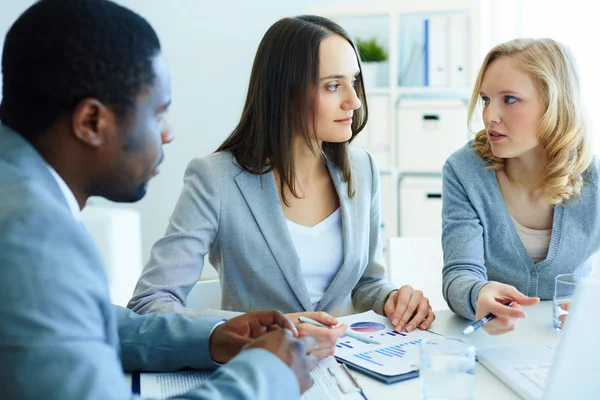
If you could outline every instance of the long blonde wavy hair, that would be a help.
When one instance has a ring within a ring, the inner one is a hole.
[[[584,183],[583,174],[589,166],[592,160],[591,139],[581,99],[578,69],[569,48],[551,39],[516,39],[496,46],[488,53],[483,62],[476,81],[469,104],[468,117],[470,122],[478,104],[483,78],[490,64],[501,57],[510,57],[518,62],[521,69],[533,77],[545,106],[545,112],[538,124],[538,140],[545,150],[547,165],[540,188],[550,204],[556,205],[568,200],[576,199],[580,194]],[[485,128],[475,134],[474,147],[480,156],[488,162],[488,167],[497,170],[503,169],[506,160],[493,156]]]

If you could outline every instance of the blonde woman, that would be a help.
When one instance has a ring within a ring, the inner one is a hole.
[[[484,129],[476,134],[475,139],[449,157],[443,169],[443,226],[442,241],[444,253],[443,294],[451,309],[462,317],[479,319],[491,312],[498,317],[483,327],[490,334],[500,334],[513,330],[518,319],[526,317],[520,307],[536,304],[541,299],[552,299],[555,275],[577,271],[590,272],[594,255],[600,244],[600,195],[598,185],[598,160],[592,156],[588,131],[582,108],[577,68],[569,48],[550,39],[517,39],[497,46],[488,53],[480,70],[470,102],[469,117],[471,122],[477,103],[481,104]],[[513,307],[505,307],[513,300]]]

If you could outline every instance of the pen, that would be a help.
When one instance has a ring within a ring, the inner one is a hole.
[[[366,336],[360,335],[353,332],[349,329],[347,329],[344,335],[360,341],[364,343],[380,345],[381,343],[378,341],[370,338]],[[328,328],[330,329],[335,327],[326,325],[307,317],[301,316],[298,317],[299,321],[311,324],[316,326]]]
[[[490,314],[466,327],[463,332],[463,336],[469,334],[473,332],[495,318],[496,317],[494,314],[490,313]],[[514,302],[509,302],[511,303],[506,304],[507,307],[511,307]]]
[[[340,363],[342,364],[337,364],[341,366],[340,367],[346,374],[349,378],[353,384],[357,392],[361,395],[364,400],[368,400],[361,387],[354,377],[350,372],[344,363]],[[338,385],[344,394],[346,394],[349,392],[344,390],[340,384],[338,381]],[[331,368],[330,367],[330,371],[336,380],[337,381],[337,377],[331,370]]]

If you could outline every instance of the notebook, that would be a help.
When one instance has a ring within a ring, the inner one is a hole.
[[[314,382],[313,386],[301,396],[301,400],[363,400],[368,399],[351,375],[332,357],[328,357],[320,362],[316,369],[311,372]],[[213,371],[186,370],[169,373],[133,373],[132,378],[132,391],[146,398],[164,399],[174,396],[179,396],[193,389],[209,379]]]
[[[388,319],[371,311],[337,318],[339,322],[348,324],[349,328],[355,332],[365,335],[380,342],[380,345],[368,344],[346,336],[339,339],[337,343],[334,356],[339,361],[344,363],[350,367],[388,384],[418,377],[419,371],[419,344],[424,340],[436,341],[443,337],[432,332],[417,330],[409,333],[405,332],[400,333],[395,331],[393,326]]]

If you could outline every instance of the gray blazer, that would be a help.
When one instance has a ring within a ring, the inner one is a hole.
[[[104,269],[99,255],[85,229],[73,217],[61,191],[45,162],[30,144],[14,132],[0,124],[0,399],[112,400],[137,398],[126,384],[122,371],[170,371],[187,367],[199,369],[216,368],[209,355],[209,336],[218,320],[205,318],[191,319],[180,314],[162,315],[156,314],[138,315],[129,310],[111,305]],[[244,352],[214,373],[211,381],[179,397],[183,399],[279,399],[299,396],[298,383],[290,369],[271,353],[260,349]],[[278,379],[271,379],[277,373]]]
[[[222,309],[243,312],[268,309],[278,309],[286,313],[314,310],[300,268],[300,261],[286,224],[274,176],[270,172],[261,176],[244,171],[229,152],[221,152],[192,160],[185,173],[184,187],[170,220],[165,236],[153,246],[150,259],[140,278],[128,307],[139,313],[181,311],[192,314],[185,306],[186,297],[201,275],[205,255],[209,253],[209,260],[219,273],[222,289]],[[340,200],[343,231],[344,261],[316,308],[336,315],[351,302],[355,310],[363,311],[372,309],[381,314],[386,298],[395,287],[386,281],[382,255],[382,242],[380,214],[379,174],[373,159],[366,151],[351,147],[350,152],[356,194],[350,199],[347,194],[347,184],[342,181],[341,173],[331,162],[328,167]]]

